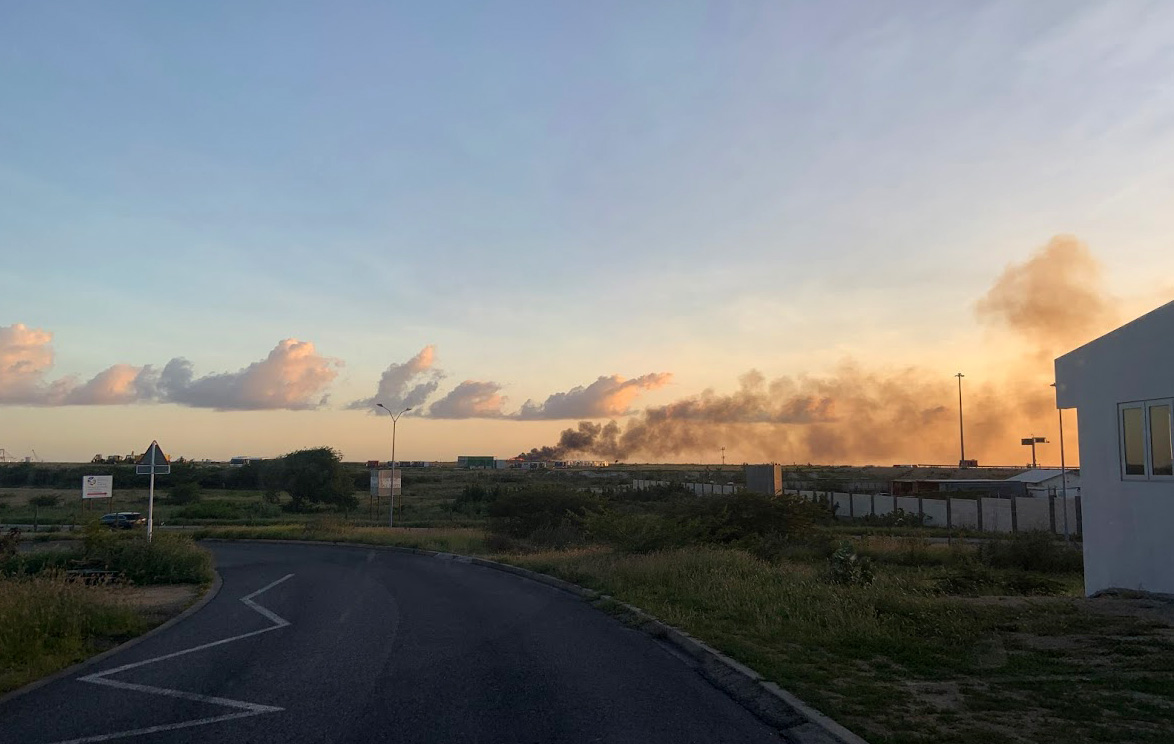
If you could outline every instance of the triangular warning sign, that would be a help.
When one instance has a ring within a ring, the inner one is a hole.
[[[151,445],[136,462],[137,465],[164,465],[169,464],[169,458],[162,450],[156,441],[152,441]]]

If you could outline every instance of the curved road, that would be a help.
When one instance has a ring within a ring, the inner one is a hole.
[[[626,627],[571,595],[522,577],[449,559],[353,547],[229,543],[212,546],[224,583],[218,596],[200,611],[170,629],[100,663],[0,706],[0,742],[19,744],[209,742],[373,744],[377,742],[440,744],[446,743],[661,742],[780,742],[779,735],[706,681],[683,660],[645,634]]]

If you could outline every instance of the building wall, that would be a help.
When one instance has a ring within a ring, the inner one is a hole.
[[[1060,407],[1077,409],[1078,415],[1086,594],[1092,594],[1112,587],[1174,594],[1174,481],[1124,480],[1121,475],[1118,420],[1118,403],[1174,396],[1174,304],[1170,304],[1056,360],[1057,397]]]
[[[772,495],[782,492],[783,487],[782,468],[779,464],[767,465],[744,465],[744,471],[747,491],[763,494]]]

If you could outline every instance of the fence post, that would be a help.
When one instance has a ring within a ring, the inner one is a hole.
[[[875,505],[875,492],[870,494],[870,516],[876,516]]]
[[[855,518],[854,507],[854,499],[853,494],[849,492],[847,495],[849,500],[849,516],[852,520]]]
[[[977,516],[977,530],[980,532],[984,531],[983,508],[983,499],[980,497],[975,500],[977,508],[976,510]]]
[[[1055,505],[1055,496],[1054,487],[1049,489],[1048,499],[1049,507],[1049,517],[1050,531],[1053,536],[1056,532]]]
[[[952,544],[952,500],[949,494],[947,492],[946,499],[946,503],[948,538],[948,544]]]
[[[1011,520],[1012,534],[1017,534],[1018,530],[1017,517],[1017,496],[1011,496]]]
[[[923,497],[919,494],[917,498],[918,502],[918,510],[919,524],[924,525],[924,510]],[[895,502],[895,496],[894,499]]]

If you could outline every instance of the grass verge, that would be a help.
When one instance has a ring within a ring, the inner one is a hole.
[[[488,555],[488,550],[485,530],[470,528],[450,528],[428,529],[412,528],[356,527],[334,519],[322,519],[301,523],[258,526],[211,526],[192,530],[192,537],[197,540],[209,538],[228,539],[279,539],[333,542],[346,542],[371,545],[404,547],[472,555]]]

